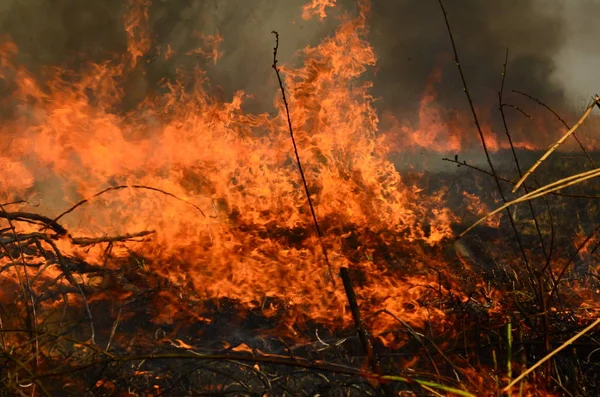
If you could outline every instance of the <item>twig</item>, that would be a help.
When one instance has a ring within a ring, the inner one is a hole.
[[[519,90],[513,89],[511,91],[518,94],[526,97],[532,100],[545,108],[555,116],[567,129],[571,128],[560,115],[549,106],[540,100],[529,94]]]
[[[109,350],[117,328],[119,324],[122,309],[120,306],[118,312],[117,317],[111,328],[111,330],[109,338],[107,344],[105,348],[105,352]]]
[[[275,37],[275,45],[273,49],[273,62],[272,67],[275,71],[281,92],[283,102],[286,112],[288,127],[292,143],[297,164],[308,202],[315,227],[322,250],[323,256],[328,268],[329,275],[332,283],[335,287],[335,280],[331,263],[330,263],[325,245],[323,239],[323,234],[320,227],[312,201],[299,154],[292,127],[291,117],[283,83],[277,63],[278,63],[277,56],[279,41],[279,34],[276,30],[271,32]]]
[[[114,191],[124,189],[135,189],[148,190],[160,193],[168,196],[185,203],[193,207],[199,211],[202,216],[206,217],[205,213],[203,212],[201,208],[196,205],[169,192],[156,188],[147,186],[139,185],[120,185],[118,186],[110,187],[103,190],[95,194],[88,198],[82,200],[78,202],[74,205],[57,216],[54,220],[55,223],[60,219],[66,215],[70,213],[80,206],[88,202],[92,199],[111,191]]]
[[[61,225],[57,221],[57,219],[52,219],[45,216],[33,213],[21,212],[7,212],[3,209],[0,209],[0,217],[8,220],[9,221],[23,221],[27,222],[30,221],[37,222],[41,223],[55,231],[59,235],[65,235],[69,232]]]
[[[186,353],[173,353],[126,356],[117,356],[104,351],[95,346],[84,343],[76,342],[80,345],[88,347],[107,357],[109,361],[116,363],[123,363],[135,361],[154,360],[180,360],[184,359],[193,360],[202,360],[221,361],[225,360],[255,363],[263,363],[290,366],[353,376],[359,376],[367,379],[393,381],[410,384],[417,384],[427,386],[466,397],[474,397],[474,395],[464,390],[416,378],[392,375],[379,375],[342,365],[319,361],[296,358],[292,359],[280,356],[237,354],[201,354],[189,349]],[[27,383],[38,379],[64,376],[102,364],[107,361],[94,361],[77,367],[64,370],[59,370],[36,374],[30,379],[26,379]],[[0,332],[21,332],[24,330],[0,330]]]
[[[465,161],[461,161],[454,159],[446,158],[442,158],[441,160],[456,164],[458,168],[459,167],[464,167],[480,172],[489,176],[493,176],[490,172],[476,166],[468,163]],[[569,194],[563,193],[553,192],[548,194],[550,195],[570,198],[587,199],[600,199],[600,196],[584,195],[579,195]],[[501,181],[509,183],[513,185],[516,182],[505,177],[499,176],[498,177]],[[528,189],[536,189],[529,185],[522,185],[528,187]]]
[[[353,288],[348,268],[342,266],[339,273],[342,280],[351,311],[358,336],[362,346],[365,351],[370,366],[374,373],[381,375],[382,373],[379,363],[374,351],[373,346],[368,333],[361,318],[360,311],[357,301],[355,292]],[[385,383],[381,385],[383,393],[386,395],[392,396],[394,393]]]
[[[410,335],[418,342],[425,351],[431,364],[435,371],[439,380],[441,378],[441,374],[427,347],[424,342],[424,339],[431,343],[434,347],[448,363],[450,365],[456,370],[458,369],[446,356],[439,348],[434,341],[426,337],[425,335],[417,333],[410,325],[400,318],[393,313],[386,309],[382,309],[372,315],[377,315],[381,312],[390,316],[405,327]]]
[[[512,141],[505,115],[503,105],[503,99],[504,87],[506,76],[509,50],[506,47],[505,60],[502,75],[501,86],[498,95],[498,101],[499,109],[503,123],[504,128],[507,136],[513,157],[519,176],[523,176],[518,158]],[[546,352],[550,351],[550,336],[548,315],[546,311],[547,301],[548,298],[545,292],[545,284],[542,278],[543,274],[539,272],[536,272],[537,283],[539,290],[538,294],[540,303],[544,309],[543,323],[544,337],[546,344]],[[534,224],[535,229],[547,264],[551,259],[547,251],[537,217],[531,200],[528,200],[527,202]],[[550,278],[553,279],[553,273],[549,271]],[[524,187],[525,192],[529,193],[528,187]],[[550,213],[550,208],[548,204],[548,210]]]
[[[551,146],[545,154],[523,175],[513,188],[512,192],[514,193],[523,183],[537,168],[542,162],[546,159],[582,124],[589,115],[593,108],[595,103],[600,100],[600,97],[595,97],[592,103],[588,106],[586,110],[576,124],[559,139],[555,144]]]
[[[3,356],[14,363],[23,370],[29,374],[32,379],[36,375],[27,366],[27,365],[19,360],[15,359],[11,354],[3,354]],[[42,383],[36,380],[29,382],[25,382],[27,383],[39,387],[42,393],[46,396],[50,397],[51,395],[45,388]],[[35,395],[35,387],[32,391],[32,395]],[[24,384],[22,381],[17,384],[20,386]]]
[[[88,237],[72,237],[71,242],[75,245],[90,245],[102,243],[109,243],[120,242],[136,238],[144,237],[152,234],[157,233],[153,230],[149,231],[143,231],[135,233],[116,236],[107,236],[94,238]]]
[[[555,355],[585,334],[595,327],[596,325],[600,324],[600,318],[594,321],[594,322],[571,338],[565,342],[559,347],[547,355],[536,363],[536,364],[529,368],[519,376],[509,383],[503,390],[503,392],[507,392],[509,389],[526,376]]]
[[[596,169],[568,177],[544,186],[505,204],[480,219],[460,234],[460,238],[466,234],[476,226],[490,217],[503,210],[515,204],[541,197],[550,193],[572,185],[577,184],[589,179],[600,176],[600,169]]]
[[[76,282],[71,271],[69,269],[63,256],[61,252],[55,243],[50,238],[45,238],[44,241],[51,246],[56,256],[58,262],[60,266],[63,273],[69,282],[79,291],[90,322],[91,338],[92,344],[95,344],[95,331],[94,320],[88,302],[87,298],[80,284]]]
[[[36,305],[32,284],[27,267],[23,248],[20,243],[18,235],[12,221],[22,218],[18,216],[12,217],[15,215],[24,214],[20,212],[12,213],[7,213],[4,209],[4,207],[0,205],[0,217],[6,218],[17,244],[19,255],[23,268],[25,283],[22,282],[17,270],[16,272],[17,276],[25,297],[25,306],[27,314],[27,321],[32,331],[37,330],[38,319],[37,316]],[[37,371],[39,363],[39,344],[36,337],[32,346],[32,351],[34,359],[34,372]],[[11,262],[14,262],[10,252],[7,250]],[[34,334],[30,333],[30,338],[33,338]],[[25,214],[29,216],[37,214]],[[36,218],[35,215],[29,218]],[[33,390],[35,394],[35,387]]]
[[[506,326],[507,326],[507,357],[506,361],[507,371],[507,376],[509,380],[510,381],[512,377],[512,353],[513,343],[512,326],[512,322],[509,318],[509,320]],[[509,394],[510,396],[510,391]]]
[[[568,269],[574,261],[579,253],[587,244],[600,230],[600,223],[586,238],[577,248],[575,252],[571,257],[569,261],[562,267],[556,279],[553,289],[550,291],[549,296],[550,298],[556,292],[559,283],[562,278]]]
[[[21,204],[27,204],[34,207],[38,207],[39,205],[40,204],[35,205],[31,203],[26,200],[16,200],[14,201],[0,204],[1,207],[4,207],[12,205]]]
[[[524,110],[518,106],[516,105],[506,103],[502,103],[501,106],[501,108],[508,107],[514,109],[519,112],[524,116],[530,120],[533,120],[533,117],[531,116]]]
[[[546,104],[540,100],[524,92],[517,90],[513,89],[512,92],[522,95],[532,100],[545,108],[555,116],[566,128],[568,130],[571,128],[564,120],[561,116],[550,107]],[[596,166],[590,155],[587,152],[583,144],[579,139],[574,131],[572,135],[575,140],[576,140],[582,151],[587,158],[590,162],[593,168],[596,168]]]
[[[459,58],[457,50],[447,14],[442,0],[438,0],[445,21],[453,52],[454,58],[462,83],[464,91],[468,101],[471,112],[474,118],[474,122],[477,129],[488,164],[493,175],[496,175],[495,169],[492,162],[487,146],[485,138],[479,122],[479,119],[469,92],[467,83]],[[502,189],[498,185],[498,188],[502,194]]]
[[[473,116],[475,125],[478,132],[488,165],[496,183],[497,189],[504,203],[508,202],[505,196],[489,153],[486,142],[468,87],[467,83],[459,58],[452,31],[447,14],[442,0],[438,0],[444,19],[454,55],[454,59],[462,82],[464,92],[468,101],[471,112]],[[514,234],[523,260],[526,266],[532,288],[535,287],[535,282],[532,269],[522,242],[521,237],[508,208],[506,210],[508,219]]]
[[[503,100],[505,80],[506,79],[509,50],[510,49],[506,48],[505,59],[503,66],[501,85],[498,95],[499,105],[499,111],[501,115],[506,136],[507,136],[513,157],[519,176],[522,177],[522,173],[520,165],[509,130],[508,125],[504,111],[504,105]],[[534,224],[545,258],[549,260],[544,241],[536,214],[534,210],[532,202],[528,201],[529,208],[531,213]],[[525,192],[528,193],[529,191],[528,187],[524,185]]]

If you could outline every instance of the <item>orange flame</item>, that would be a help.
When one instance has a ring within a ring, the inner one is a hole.
[[[277,116],[245,114],[241,108],[246,95],[240,91],[228,101],[218,100],[207,91],[204,71],[180,72],[177,80],[164,83],[165,96],[148,97],[138,108],[124,115],[115,110],[124,96],[122,81],[150,47],[147,29],[149,0],[138,0],[125,18],[129,41],[130,65],[109,62],[87,65],[79,76],[64,69],[48,69],[45,83],[11,62],[17,49],[5,43],[0,59],[2,76],[15,75],[13,97],[17,104],[14,116],[0,127],[6,139],[1,159],[6,174],[1,186],[6,198],[37,195],[42,201],[39,211],[52,213],[105,187],[119,184],[146,185],[165,190],[203,208],[204,216],[186,203],[147,191],[118,191],[93,201],[65,218],[70,231],[84,234],[125,233],[148,229],[159,230],[153,243],[137,243],[139,251],[148,258],[153,270],[179,285],[186,285],[205,297],[228,297],[254,307],[267,297],[277,297],[296,314],[290,318],[289,328],[306,318],[327,323],[350,324],[342,290],[332,288],[312,233],[313,227],[293,159],[282,101],[276,96]],[[432,246],[452,235],[449,224],[455,219],[440,197],[423,198],[418,187],[406,183],[387,157],[388,151],[378,133],[378,119],[369,90],[372,84],[359,79],[377,60],[366,38],[369,3],[361,2],[358,17],[345,16],[334,34],[315,47],[305,48],[303,68],[284,68],[286,88],[289,95],[291,118],[309,185],[335,267],[352,266],[369,275],[365,284],[356,288],[370,306],[401,314],[415,326],[434,314],[415,303],[426,291],[410,282],[393,281],[383,258],[363,259],[370,242],[365,240],[356,249],[357,258],[344,256],[348,233],[382,234],[385,246],[419,241]],[[207,42],[210,51],[201,51],[217,61],[219,36],[212,36]],[[373,325],[376,333],[383,333],[394,319],[378,319]],[[334,2],[312,2],[319,15]],[[169,303],[157,320],[172,322]],[[91,250],[82,254],[92,261],[101,251]],[[429,285],[425,279],[416,284]]]
[[[151,45],[151,41],[149,33],[149,8],[151,4],[151,0],[130,0],[130,9],[125,18],[125,28],[128,38],[128,52],[131,58],[130,63],[130,67],[134,68],[140,58],[144,56],[149,50]]]
[[[326,9],[329,7],[336,7],[336,0],[311,0],[311,2],[306,4],[302,7],[302,18],[307,21],[317,15],[322,22],[327,16]]]

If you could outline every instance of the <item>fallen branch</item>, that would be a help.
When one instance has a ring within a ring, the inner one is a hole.
[[[33,213],[21,212],[7,212],[3,210],[0,210],[0,218],[3,218],[9,221],[20,221],[32,223],[41,223],[47,227],[53,230],[59,235],[64,235],[68,234],[67,230],[54,219],[54,220],[45,216]]]
[[[194,204],[171,193],[157,188],[141,185],[120,185],[107,188],[95,194],[88,198],[82,200],[78,202],[57,216],[54,220],[55,222],[73,211],[80,206],[88,202],[92,199],[111,191],[114,191],[124,189],[137,189],[154,191],[173,198],[179,201],[186,203],[194,208],[199,211],[202,216],[206,217],[205,213],[203,212],[201,208]]]
[[[106,236],[93,238],[89,237],[72,237],[71,242],[76,245],[80,245],[84,246],[97,244],[102,243],[108,243],[121,242],[137,238],[144,237],[156,233],[153,229],[150,231],[143,231],[135,233],[127,234],[116,236]]]

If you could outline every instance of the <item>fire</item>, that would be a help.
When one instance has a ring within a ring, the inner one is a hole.
[[[466,208],[468,212],[478,218],[482,217],[491,212],[487,205],[481,201],[481,198],[473,194],[466,192],[462,192],[465,199]],[[486,222],[487,225],[494,228],[498,228],[500,225],[500,220],[503,215],[499,213],[489,218]]]
[[[335,7],[336,3],[336,0],[311,0],[311,2],[306,4],[302,8],[302,18],[307,21],[317,15],[322,22],[327,16],[326,8],[331,7]]]
[[[151,45],[148,28],[149,14],[149,8],[151,4],[151,0],[131,0],[130,9],[125,18],[124,27],[128,37],[128,52],[131,58],[130,63],[130,67],[133,68],[137,65],[139,59],[147,53]]]
[[[149,24],[150,0],[132,0],[124,21],[128,41],[127,54],[101,63],[82,64],[77,73],[66,68],[48,67],[40,78],[16,62],[17,47],[8,41],[0,43],[0,79],[12,93],[1,105],[10,111],[1,125],[0,202],[29,201],[18,205],[20,209],[53,216],[106,188],[116,188],[76,208],[61,219],[71,236],[121,235],[151,230],[157,233],[141,241],[109,245],[113,257],[143,257],[140,269],[165,278],[182,292],[179,296],[167,291],[152,297],[156,324],[176,324],[186,301],[188,313],[201,322],[211,322],[201,314],[213,299],[228,298],[250,310],[259,309],[267,317],[279,317],[279,331],[292,335],[307,322],[323,324],[335,330],[352,326],[344,290],[330,280],[293,156],[285,110],[277,86],[273,86],[275,114],[248,114],[242,109],[248,95],[240,90],[227,101],[214,94],[204,69],[179,70],[177,79],[163,82],[158,94],[149,95],[132,110],[123,111],[124,83],[133,70],[144,70],[143,60],[153,45]],[[435,70],[421,98],[416,127],[388,115],[381,122],[364,72],[377,65],[376,53],[367,40],[369,3],[361,0],[358,15],[344,15],[336,31],[317,45],[300,51],[301,67],[283,66],[291,121],[316,214],[324,232],[323,240],[336,274],[342,266],[351,268],[359,281],[355,286],[371,332],[383,344],[395,348],[407,340],[395,330],[406,326],[422,329],[433,323],[440,334],[448,331],[453,320],[444,310],[442,296],[452,295],[459,302],[474,300],[459,286],[460,276],[451,271],[443,250],[460,218],[447,207],[443,191],[424,194],[422,186],[399,173],[389,156],[394,152],[422,148],[442,152],[463,150],[467,144],[466,126],[471,121],[462,114],[442,109],[437,103],[435,85],[443,76]],[[66,236],[55,244],[69,254],[116,270],[122,264],[104,260],[109,247],[76,248]],[[221,36],[202,36],[203,45],[187,55],[204,57],[219,65]],[[302,8],[302,18],[325,18],[335,1],[313,1]],[[134,288],[97,294],[86,302],[126,300],[138,292]],[[17,271],[0,275],[16,287],[3,288],[0,301],[12,301],[19,284]],[[98,275],[83,277],[83,282],[92,287],[113,286],[119,281]],[[464,193],[471,212],[478,216],[489,210],[477,197]],[[507,147],[489,127],[484,127],[492,151]],[[49,269],[38,289],[60,275],[58,269]],[[59,304],[49,301],[44,308],[58,318]],[[69,295],[70,303],[82,305],[80,296]],[[161,53],[166,60],[174,55],[170,46]],[[38,227],[19,225],[25,231],[37,231]],[[102,381],[99,385],[110,390],[115,385]],[[233,351],[250,350],[244,344]],[[176,338],[180,347],[191,346]],[[516,146],[529,147],[525,139]],[[386,131],[381,124],[395,124]],[[496,302],[503,297],[491,292]],[[498,226],[498,217],[489,225]]]
[[[458,153],[481,149],[481,144],[471,115],[453,108],[448,108],[440,104],[438,86],[446,76],[442,75],[442,66],[448,64],[450,58],[442,55],[439,65],[432,70],[420,98],[416,121],[401,119],[395,114],[386,111],[382,118],[383,131],[385,131],[386,142],[394,152],[404,153],[410,151],[426,150],[446,154]],[[568,130],[545,109],[540,108],[527,109],[527,113],[512,103],[505,103],[503,107],[511,133],[513,148],[536,151],[546,149],[549,142],[554,142]],[[486,141],[487,148],[492,152],[510,148],[510,143],[506,134],[501,128],[501,124],[493,122],[490,109],[497,109],[499,105],[492,102],[485,107],[477,106],[476,110],[480,119],[481,128]],[[564,151],[579,151],[582,146],[588,150],[593,150],[598,147],[591,128],[580,130],[579,141],[571,138],[560,148]],[[523,120],[515,123],[514,112]],[[598,118],[592,118],[590,125],[596,125]],[[568,110],[568,114],[577,119],[576,115]],[[491,92],[491,97],[498,94]]]
[[[12,61],[16,48],[5,43],[2,58],[2,76],[14,75],[13,97],[17,103],[13,118],[1,127],[3,135],[9,137],[2,159],[9,173],[2,190],[7,202],[17,197],[37,197],[41,202],[39,211],[55,212],[110,185],[147,185],[185,199],[181,202],[146,190],[117,191],[94,200],[63,218],[72,234],[121,234],[153,229],[158,233],[151,243],[139,243],[137,248],[149,259],[152,270],[207,297],[227,297],[252,306],[266,297],[282,297],[296,312],[289,326],[305,318],[328,323],[334,317],[350,325],[343,292],[332,285],[312,231],[313,226],[292,156],[283,103],[275,90],[276,116],[245,114],[241,109],[246,96],[242,91],[226,102],[211,95],[203,70],[181,71],[177,80],[164,82],[164,95],[146,98],[136,109],[125,114],[115,111],[124,97],[122,83],[151,46],[147,26],[149,1],[135,1],[125,19],[129,60],[86,65],[78,76],[67,70],[54,68],[46,70],[47,81],[41,81]],[[387,233],[385,244],[420,241],[433,245],[452,235],[449,225],[455,219],[440,199],[421,197],[419,187],[406,183],[387,157],[388,150],[378,135],[378,118],[369,90],[372,84],[359,79],[377,60],[366,38],[369,5],[362,1],[358,17],[345,16],[335,33],[316,46],[303,49],[304,67],[284,69],[294,130],[317,214],[325,229],[325,244],[333,254],[334,267],[353,266],[369,275],[361,291],[366,301],[372,301],[373,308],[402,306],[404,301],[415,302],[419,294],[390,284],[385,264],[380,258],[367,262],[343,256],[344,233]],[[207,49],[194,52],[218,61],[218,36],[206,39]],[[421,325],[424,319],[415,305],[410,322]],[[312,3],[321,15],[332,3]],[[93,250],[81,254],[92,260],[100,253]],[[357,254],[369,247],[367,240],[357,247]],[[194,202],[202,212],[189,205]],[[386,331],[382,324],[377,332]]]

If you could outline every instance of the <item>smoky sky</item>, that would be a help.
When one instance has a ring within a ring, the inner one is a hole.
[[[520,89],[554,103],[563,101],[562,88],[551,81],[555,68],[553,59],[564,43],[565,32],[562,5],[555,1],[505,0],[496,2],[475,0],[456,0],[445,2],[451,28],[470,91],[476,101],[495,103],[501,80],[501,75],[507,47],[509,51],[506,86]],[[419,1],[398,0],[373,2],[372,41],[380,56],[378,78],[387,83],[376,88],[389,103],[397,104],[402,108],[413,106],[423,89],[423,82],[429,78],[436,65],[442,71],[442,81],[438,87],[438,101],[450,105],[465,101],[462,91],[462,84],[454,61],[450,40],[440,7],[437,0]]]
[[[280,61],[291,62],[294,53],[306,46],[316,44],[335,29],[341,9],[356,10],[356,0],[338,0],[338,6],[324,22],[318,20],[304,21],[300,18],[303,0],[154,0],[150,9],[150,26],[153,48],[125,84],[131,106],[154,89],[159,80],[174,77],[177,67],[200,66],[207,69],[213,85],[227,98],[240,89],[254,95],[250,103],[252,110],[261,111],[268,110],[277,91],[271,67],[273,41],[272,30],[278,30],[281,36]],[[590,95],[599,81],[592,65],[599,64],[594,38],[589,31],[600,15],[600,0],[569,2],[557,0],[505,0],[498,2],[475,0],[452,0],[445,3],[462,64],[472,93],[477,103],[494,103],[499,86],[506,47],[510,50],[506,87],[522,90],[553,104],[562,104]],[[378,65],[369,72],[375,82],[374,93],[382,110],[390,110],[398,114],[413,114],[426,83],[437,66],[442,71],[442,80],[438,85],[438,101],[448,107],[465,107],[465,101],[459,76],[452,58],[450,42],[437,0],[373,0],[369,36],[378,58]],[[75,68],[84,61],[102,61],[126,50],[127,41],[122,22],[129,2],[118,0],[0,0],[0,35],[11,38],[20,48],[19,61],[37,74],[46,64]],[[201,44],[198,34],[207,35],[218,33],[223,37],[222,58],[216,65],[201,57],[188,55]],[[155,49],[168,44],[175,50],[175,56],[167,61],[155,55]]]

